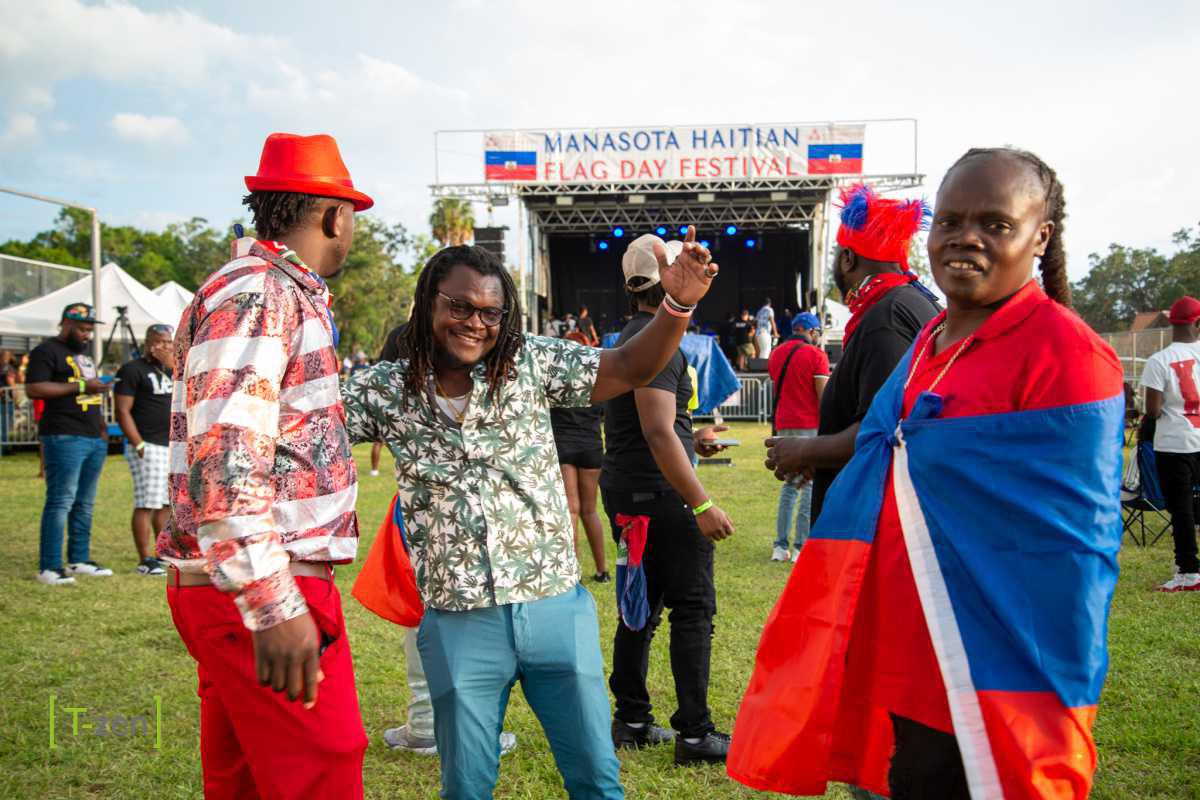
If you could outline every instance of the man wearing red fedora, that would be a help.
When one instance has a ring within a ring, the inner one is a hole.
[[[339,593],[332,579],[334,565],[353,561],[357,545],[356,476],[338,386],[337,332],[325,279],[337,275],[353,241],[354,213],[371,207],[372,199],[355,189],[333,137],[274,133],[265,142],[257,175],[245,178],[257,236],[234,241],[231,261],[208,277],[183,315],[177,337],[170,433],[170,497],[174,518],[158,538],[158,554],[169,564],[167,598],[177,630],[197,664],[201,710],[200,734],[205,796],[211,798],[362,798],[362,758],[366,745]]]

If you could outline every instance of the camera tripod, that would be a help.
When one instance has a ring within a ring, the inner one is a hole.
[[[107,363],[114,338],[120,335],[120,341],[126,344],[130,356],[134,358],[140,357],[141,353],[137,340],[127,315],[128,306],[116,306],[117,317],[113,324],[113,328],[104,346],[101,363]]]

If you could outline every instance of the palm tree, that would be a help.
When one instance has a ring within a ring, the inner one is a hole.
[[[436,200],[430,220],[433,236],[441,242],[443,246],[458,246],[472,240],[475,223],[471,203],[467,200],[449,197],[443,197]]]

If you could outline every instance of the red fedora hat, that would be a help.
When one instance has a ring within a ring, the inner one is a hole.
[[[264,143],[257,175],[245,176],[245,184],[250,191],[290,192],[345,199],[352,202],[356,211],[363,211],[373,206],[373,200],[365,194],[356,190],[333,137],[325,134],[306,136],[284,133],[271,133]]]

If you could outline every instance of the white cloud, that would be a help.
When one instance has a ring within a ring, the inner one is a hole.
[[[0,133],[0,146],[15,144],[32,139],[38,134],[38,121],[33,115],[23,112],[17,112],[10,115],[7,125],[3,133]]]
[[[119,138],[129,142],[153,145],[167,144],[176,145],[186,143],[189,138],[187,128],[179,118],[172,116],[149,116],[136,113],[123,112],[115,114],[110,122],[110,126]]]

